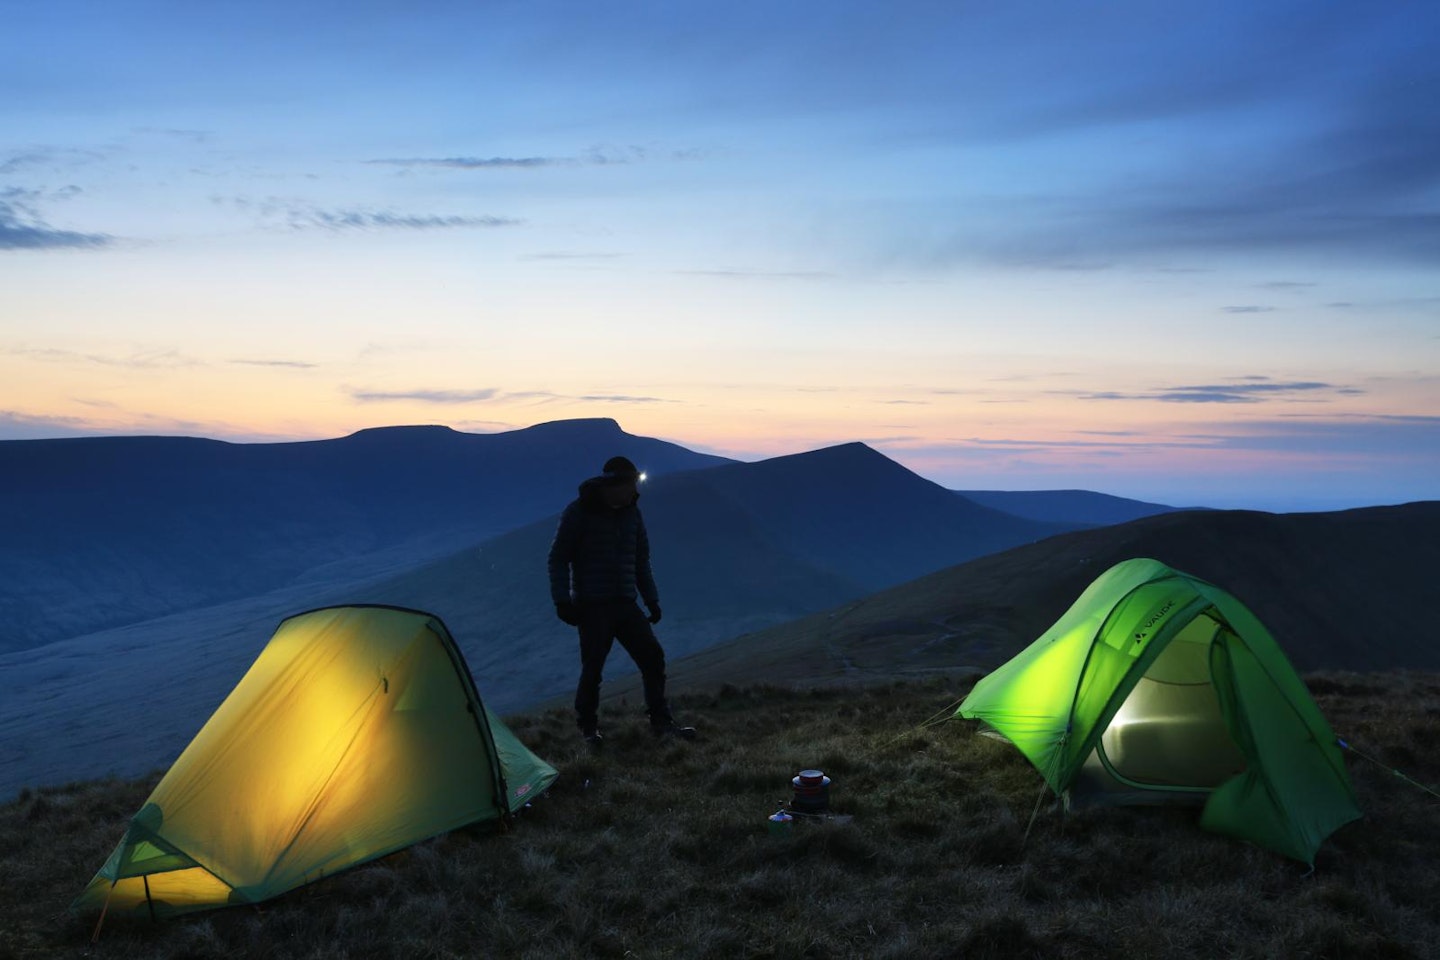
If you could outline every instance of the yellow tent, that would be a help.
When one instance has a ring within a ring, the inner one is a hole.
[[[174,764],[132,821],[118,846],[75,903],[76,908],[131,910],[162,916],[238,903],[254,903],[458,827],[510,814],[546,788],[558,774],[530,751],[482,704],[463,659],[444,623],[430,614],[392,607],[344,606],[311,611],[284,620],[255,663]]]

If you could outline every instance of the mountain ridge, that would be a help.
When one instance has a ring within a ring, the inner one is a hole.
[[[276,589],[325,567],[366,569],[362,556],[377,555],[371,568],[421,562],[545,515],[572,489],[575,477],[596,473],[605,459],[618,452],[644,463],[653,475],[732,462],[660,440],[626,434],[612,418],[544,424],[497,434],[465,434],[443,426],[373,427],[338,439],[252,445],[188,437],[117,437],[0,441],[0,526],[0,651],[13,650]]]
[[[736,502],[750,506],[763,524],[791,527],[790,548],[814,564],[875,587],[892,585],[936,569],[996,550],[1074,529],[1076,525],[1019,518],[958,497],[941,486],[923,478],[863,443],[847,443],[742,465],[723,465],[705,472],[701,480]],[[844,526],[836,525],[837,516],[847,520]]]
[[[501,534],[410,564],[402,552],[390,570],[356,570],[340,565],[321,576],[294,579],[267,593],[194,608],[0,657],[18,692],[0,704],[0,791],[25,784],[60,763],[75,775],[100,775],[119,763],[144,769],[167,760],[218,705],[263,646],[280,619],[301,610],[339,603],[385,603],[425,610],[440,617],[455,636],[489,704],[498,711],[517,710],[573,686],[576,654],[574,630],[555,619],[545,562],[559,512],[575,495],[576,485],[599,466],[587,459],[546,505],[546,515]],[[900,578],[941,568],[986,549],[1023,543],[1051,529],[969,504],[860,444],[815,454],[665,473],[644,484],[640,503],[646,518],[665,617],[659,635],[672,658],[860,597]],[[67,749],[61,758],[44,749],[45,731],[66,730]],[[994,523],[978,540],[968,535],[977,516]],[[617,676],[630,666],[619,653],[610,662]],[[869,525],[849,522],[863,512]]]
[[[1065,489],[1059,490],[1015,491],[987,490],[953,490],[957,494],[982,505],[1028,519],[1075,522],[1097,525],[1120,523],[1156,514],[1205,508],[1193,507],[1179,507],[1114,496],[1087,490]]]
[[[937,673],[983,673],[1004,662],[1046,630],[1102,571],[1122,560],[1147,555],[1235,594],[1264,623],[1298,670],[1440,670],[1440,650],[1415,633],[1412,612],[1440,601],[1440,586],[1432,572],[1440,568],[1440,500],[1324,513],[1272,514],[1255,511],[1179,511],[1100,528],[1073,532],[973,560],[836,607],[715,646],[672,662],[671,673],[678,690],[757,682],[807,684],[900,679]],[[607,699],[630,696],[634,678],[625,677],[607,691]]]
[[[424,462],[448,479],[448,494],[417,506],[434,514],[428,539],[375,544],[376,534],[337,523],[329,530],[340,546],[267,589],[218,600],[169,594],[169,611],[0,656],[11,691],[0,703],[0,792],[65,771],[98,776],[123,763],[131,773],[170,759],[237,681],[285,615],[336,603],[387,602],[434,612],[449,624],[491,705],[501,712],[525,708],[574,685],[575,633],[552,616],[545,560],[558,512],[622,441],[655,476],[641,488],[666,618],[659,627],[677,680],[757,682],[854,679],[987,668],[1049,625],[1108,560],[1148,554],[1225,587],[1249,604],[1303,664],[1426,665],[1428,660],[1393,653],[1402,622],[1343,599],[1356,592],[1387,612],[1437,599],[1429,571],[1440,567],[1434,503],[1326,514],[1281,515],[1238,511],[1169,512],[1114,526],[1086,529],[1027,520],[980,505],[918,476],[864,444],[850,443],[749,464],[727,461],[621,431],[613,420],[541,425],[503,437],[514,457],[501,457],[488,437],[435,428],[381,428],[346,438],[260,452],[295,488],[318,482],[302,470],[286,472],[294,460],[350,464],[375,464],[375,448],[435,445],[443,453]],[[156,588],[157,579],[82,522],[58,533],[84,537],[111,577],[76,600],[102,606]],[[393,474],[416,473],[412,460],[389,457],[356,479],[361,494],[328,505],[332,516],[364,515],[366,495],[381,499]],[[504,532],[476,534],[477,477],[504,480],[489,487]],[[155,518],[106,503],[124,529],[150,537]],[[224,518],[227,500],[208,488],[188,491],[189,502]],[[139,438],[143,442],[179,442],[223,459],[227,444],[182,438]],[[185,562],[215,562],[215,545],[192,536]],[[629,660],[618,654],[611,661],[614,689],[623,691]],[[1381,631],[1371,644],[1344,641],[1374,627]],[[460,445],[489,451],[489,461],[468,460]],[[0,611],[14,620],[14,581]],[[185,528],[196,516],[183,510],[168,521]],[[244,559],[218,550],[230,573]],[[80,562],[72,580],[49,584],[53,592],[87,574]],[[6,499],[8,527],[16,528],[15,502]],[[54,731],[64,731],[65,750],[53,750]],[[243,472],[221,491],[246,488]],[[130,471],[150,475],[161,469],[151,462]]]

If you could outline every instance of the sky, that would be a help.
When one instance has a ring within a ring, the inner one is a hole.
[[[324,439],[375,426],[433,423],[482,434],[574,417],[613,417],[628,431],[747,461],[858,440],[951,489],[1086,489],[1170,504],[1310,511],[1440,498],[1440,5],[1432,3],[1158,2],[643,2],[0,0],[0,440],[127,434],[191,435],[241,442]]]

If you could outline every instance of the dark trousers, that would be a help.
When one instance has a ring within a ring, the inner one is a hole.
[[[581,665],[581,672],[574,703],[578,725],[583,729],[597,726],[599,698],[604,666],[614,641],[618,640],[640,670],[647,710],[653,723],[668,721],[670,715],[665,696],[665,659],[664,652],[643,612],[633,599],[601,602],[584,602],[577,604]]]

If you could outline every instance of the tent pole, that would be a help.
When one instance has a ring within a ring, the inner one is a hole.
[[[148,882],[148,875],[142,875],[146,897],[146,901],[152,923],[157,922],[154,906]]]
[[[119,879],[113,880],[109,888],[98,919],[96,925],[92,934],[91,943],[97,943],[99,938],[104,919],[108,910],[108,906],[115,887]]]

